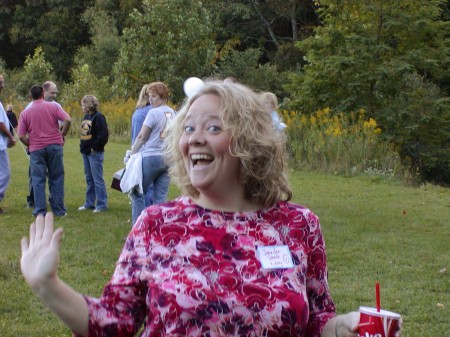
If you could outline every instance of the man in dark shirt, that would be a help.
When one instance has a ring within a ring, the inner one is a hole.
[[[6,110],[7,115],[10,125],[10,132],[11,134],[15,134],[16,132],[18,123],[17,118],[14,112],[13,113],[13,108],[11,104],[8,104]]]

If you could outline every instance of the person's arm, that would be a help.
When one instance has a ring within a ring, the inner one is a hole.
[[[24,119],[24,113],[21,113],[19,118],[18,129],[18,135],[19,139],[25,146],[29,147],[29,140],[27,136],[26,127],[26,123]]]
[[[65,119],[64,120],[62,125],[62,129],[61,132],[64,137],[66,136],[70,128],[71,124],[71,118],[69,117]]]
[[[69,114],[63,110],[60,104],[56,102],[53,102],[52,107],[52,108],[56,109],[56,116],[59,121],[62,121],[62,125],[60,125],[61,134],[62,134],[64,138],[67,134],[70,128],[71,124],[71,118]]]
[[[22,257],[21,258],[21,267],[22,273],[27,283],[38,298],[62,320],[69,328],[82,336],[87,336],[89,319],[87,303],[82,295],[74,290],[58,278],[57,272],[59,261],[59,252],[60,244],[63,232],[61,227],[54,231],[53,224],[53,215],[50,211],[45,217],[41,215],[37,216],[36,221],[30,225],[30,235],[29,240],[24,237],[21,242]]]
[[[27,147],[29,147],[29,140],[27,136],[25,135],[21,136],[19,136],[19,140]]]
[[[315,214],[309,211],[303,211],[303,216],[307,224],[307,234],[304,240],[305,249],[308,253],[307,258],[306,283],[309,309],[309,317],[305,335],[319,337],[334,337],[334,329],[332,335],[321,335],[325,328],[326,324],[336,316],[335,309],[335,305],[332,299],[328,284],[327,275],[328,275],[325,242],[323,237],[319,220]],[[334,328],[334,324],[331,326]]]
[[[92,146],[92,150],[97,151],[102,150],[107,143],[108,142],[109,134],[105,116],[100,114],[96,117],[95,122],[95,128],[96,136],[93,140]]]
[[[9,141],[8,143],[8,147],[14,146],[15,144],[15,140],[12,134],[10,133],[9,128],[6,127],[5,123],[1,122],[0,123],[0,132],[4,134],[8,137]]]
[[[135,154],[135,153],[139,152],[140,148],[146,143],[149,138],[151,132],[151,128],[145,125],[143,125],[132,147],[131,155]]]

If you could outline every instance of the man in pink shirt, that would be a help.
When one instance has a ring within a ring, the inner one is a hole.
[[[55,101],[56,97],[58,93],[57,87],[55,83],[51,81],[46,81],[42,86],[44,90],[44,100],[49,102],[53,102],[54,104],[61,105],[59,103]],[[31,178],[31,166],[29,169],[29,193],[26,198],[27,202],[27,208],[34,208],[34,196]],[[33,102],[30,102],[27,106],[26,108],[30,107],[31,106]],[[60,130],[62,126],[62,121],[59,122]],[[29,150],[28,153],[29,155]]]
[[[56,216],[66,216],[66,210],[64,204],[64,176],[63,151],[64,137],[70,128],[71,120],[70,116],[63,110],[61,106],[44,100],[44,90],[42,86],[36,85],[31,88],[30,93],[34,103],[20,113],[18,133],[21,142],[29,148],[31,173],[35,205],[33,215],[44,214],[47,212],[45,185],[48,176],[50,196],[49,200],[52,211]],[[63,125],[62,130],[60,130],[58,121],[63,121]]]

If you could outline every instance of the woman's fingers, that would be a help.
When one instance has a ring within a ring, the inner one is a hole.
[[[46,242],[50,242],[53,234],[53,230],[54,226],[53,227],[54,218],[52,212],[48,212],[45,216],[43,215],[38,215],[35,221],[30,226],[30,236],[29,245],[31,246],[36,242],[41,240],[45,240]]]
[[[35,240],[37,241],[41,239],[43,234],[45,222],[44,220],[44,216],[40,214],[36,217],[36,227]]]
[[[36,226],[35,222],[33,222],[30,226],[30,245],[33,245],[35,240]]]
[[[22,255],[24,255],[28,248],[28,239],[25,237],[23,237],[21,241],[21,249]]]
[[[62,239],[63,233],[63,228],[59,227],[53,234],[51,240],[50,246],[54,249],[59,252],[60,247],[60,243]]]
[[[395,335],[397,337],[401,337],[403,329],[403,321],[401,317],[399,320],[399,326],[397,331]]]
[[[349,312],[350,322],[350,330],[353,332],[357,332],[359,326],[360,316],[359,312],[351,312],[350,314]]]
[[[54,229],[53,222],[53,213],[50,212],[46,214],[45,219],[45,225],[43,231],[43,237],[42,237],[45,242],[49,242],[52,240],[53,232],[53,227]]]

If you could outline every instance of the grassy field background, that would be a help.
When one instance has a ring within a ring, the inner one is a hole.
[[[355,310],[360,306],[375,306],[374,284],[379,281],[381,289],[381,304],[384,309],[400,313],[404,320],[404,337],[450,337],[450,189],[428,185],[420,187],[410,187],[394,181],[386,181],[376,176],[347,177],[292,171],[290,177],[294,193],[293,201],[311,208],[320,218],[326,242],[329,267],[329,284],[339,313]],[[109,188],[114,172],[122,168],[122,158],[129,144],[111,141],[106,148],[104,168],[109,197],[109,211],[101,213],[80,212],[76,209],[84,203],[85,186],[82,159],[78,149],[78,139],[67,139],[64,155],[66,173],[65,200],[68,211],[67,217],[56,219],[56,226],[64,226],[65,234],[61,249],[60,277],[80,292],[94,296],[100,295],[103,286],[109,279],[130,227],[131,209],[127,196]],[[28,234],[29,225],[33,219],[30,210],[25,208],[28,185],[28,160],[20,144],[9,150],[12,172],[12,180],[5,199],[1,205],[8,213],[0,216],[0,337],[46,337],[71,336],[70,331],[36,300],[22,278],[19,266],[21,237]],[[171,188],[170,198],[177,196],[177,189]]]

